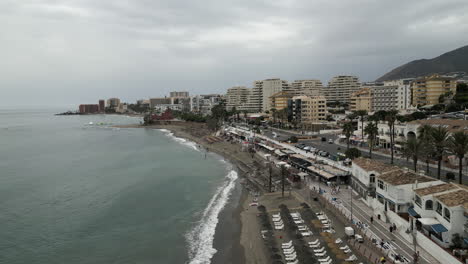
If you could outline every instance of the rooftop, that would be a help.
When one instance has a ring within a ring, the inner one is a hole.
[[[423,196],[438,193],[444,192],[449,190],[458,189],[457,185],[444,183],[445,184],[441,184],[427,187],[418,189],[415,190],[415,193],[420,196]]]
[[[399,169],[397,166],[393,166],[382,162],[370,159],[360,157],[353,160],[353,164],[357,165],[358,166],[367,171],[374,171],[378,173],[383,173],[388,172]]]
[[[435,197],[448,207],[460,206],[460,205],[466,208],[468,208],[468,191],[464,188],[457,191],[447,193],[436,196]]]
[[[381,180],[384,181],[389,184],[394,185],[401,185],[412,184],[418,181],[418,183],[426,182],[435,181],[435,179],[425,176],[416,174],[412,172],[401,170],[394,170],[383,174],[377,177]]]

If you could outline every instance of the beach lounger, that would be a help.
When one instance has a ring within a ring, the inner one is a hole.
[[[341,244],[343,241],[339,238],[335,240],[335,244]]]
[[[293,256],[295,257],[286,257],[285,260],[288,261],[293,261],[297,260],[297,256]]]
[[[347,245],[344,246],[339,248],[342,250],[350,249],[349,248],[349,246]]]
[[[350,254],[352,253],[351,249],[347,249],[342,251],[345,253]]]
[[[332,259],[329,260],[324,262],[320,262],[320,264],[331,264],[332,263]]]
[[[330,260],[331,260],[330,256],[325,257],[327,258],[318,259],[319,262],[326,262]]]
[[[311,233],[313,232],[308,231],[307,232],[303,232],[300,234],[304,237],[308,237],[314,234]]]
[[[297,257],[297,255],[295,251],[294,253],[290,254],[285,254],[285,259],[287,260],[294,261]]]
[[[325,251],[325,247],[322,247],[322,248],[314,250],[313,249],[314,253],[321,253]]]
[[[348,262],[352,262],[358,259],[357,258],[355,255],[354,255],[353,255],[348,258],[344,260]]]
[[[294,247],[292,246],[294,245],[290,244],[288,245],[282,245],[282,249],[284,250],[288,250]]]
[[[275,230],[280,230],[284,229],[284,225],[275,225]]]
[[[324,224],[322,227],[322,228],[327,229],[328,229],[332,226],[329,224]]]
[[[311,244],[319,244],[320,243],[319,239],[317,239],[314,241],[308,242],[309,246]]]
[[[287,245],[292,245],[292,242],[294,241],[290,240],[289,242],[282,243],[282,246]]]
[[[291,254],[295,253],[295,249],[293,248],[287,250],[283,250],[283,252],[286,256],[286,254]]]
[[[293,222],[297,225],[299,224],[303,224],[305,222],[302,220],[297,220]]]
[[[293,262],[288,262],[285,264],[298,264],[299,263],[297,259]]]
[[[290,215],[294,217],[294,216],[299,217],[301,216],[300,213],[290,213]]]
[[[309,229],[305,226],[298,226],[298,230],[301,231],[308,231]]]
[[[309,245],[310,248],[316,249],[322,246],[319,244],[317,245]]]
[[[322,257],[326,256],[327,252],[325,251],[321,253],[314,253],[316,257]]]

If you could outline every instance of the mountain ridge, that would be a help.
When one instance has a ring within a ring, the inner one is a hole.
[[[445,53],[432,59],[422,59],[414,60],[393,69],[389,72],[376,79],[378,82],[398,79],[424,76],[432,74],[461,71],[468,72],[468,45],[467,45]]]

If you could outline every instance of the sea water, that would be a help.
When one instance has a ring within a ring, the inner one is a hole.
[[[81,263],[209,263],[216,251],[212,242],[220,213],[228,201],[237,177],[230,164],[214,155],[206,155],[195,143],[175,137],[169,131],[163,130],[128,128],[116,128],[112,125],[139,123],[139,118],[111,115],[67,116],[53,116],[58,110],[0,110],[0,263]]]

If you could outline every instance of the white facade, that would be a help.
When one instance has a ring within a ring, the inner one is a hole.
[[[296,80],[292,82],[290,86],[286,89],[284,90],[293,96],[299,96],[303,95],[308,96],[317,96],[322,95],[323,90],[323,86],[321,81],[316,79],[310,79],[306,80]]]
[[[249,97],[251,93],[251,89],[248,88],[244,86],[235,86],[231,88],[230,87],[227,91],[226,98],[226,110],[231,111],[234,107],[238,110],[248,102]]]
[[[324,94],[328,102],[338,102],[349,103],[352,94],[357,91],[361,89],[361,85],[359,82],[359,78],[355,76],[336,76],[329,81],[328,86],[324,88]]]
[[[262,106],[261,110],[264,112],[269,111],[272,106],[271,107],[270,97],[274,94],[281,91],[286,90],[290,87],[287,81],[276,78],[274,79],[267,79],[262,81],[258,81],[254,82],[255,86],[256,87],[260,88],[261,92],[261,98]]]
[[[402,79],[390,81],[384,81],[384,86],[397,86],[396,92],[397,96],[396,101],[396,109],[401,110],[407,109],[411,108],[411,81],[415,79],[411,78],[405,78],[407,79]]]

